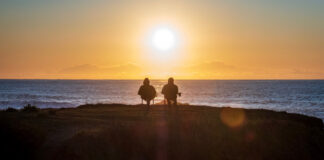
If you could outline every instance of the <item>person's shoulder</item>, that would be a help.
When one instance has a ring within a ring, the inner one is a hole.
[[[156,88],[152,85],[148,86],[151,88]]]
[[[162,91],[166,90],[168,87],[166,83],[162,88]]]

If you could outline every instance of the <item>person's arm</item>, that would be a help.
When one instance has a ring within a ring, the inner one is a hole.
[[[160,93],[165,94],[165,90],[166,86],[163,86],[162,91],[162,92]]]
[[[142,95],[142,92],[143,88],[142,90],[143,86],[141,86],[138,91],[138,95]]]
[[[157,94],[155,88],[152,86],[154,94],[154,97],[157,97]]]

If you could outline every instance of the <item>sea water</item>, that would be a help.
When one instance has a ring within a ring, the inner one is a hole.
[[[206,105],[218,107],[228,106],[232,107],[255,108],[261,108],[279,111],[284,111],[303,114],[318,117],[324,120],[324,80],[176,80],[175,83],[177,84],[182,95],[179,99],[180,102],[195,105]],[[41,108],[46,108],[75,107],[82,104],[109,103],[138,104],[142,102],[137,93],[138,89],[142,83],[142,80],[0,80],[0,109],[4,109],[11,107],[19,109],[28,104],[31,104]],[[163,96],[160,91],[165,83],[166,85],[166,80],[152,80],[151,84],[157,89],[158,95],[154,102],[163,101]]]

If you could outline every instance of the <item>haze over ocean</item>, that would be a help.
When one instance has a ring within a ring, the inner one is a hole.
[[[175,80],[183,95],[179,99],[180,102],[187,103],[194,105],[207,105],[219,107],[224,106],[250,108],[260,108],[304,114],[317,117],[324,120],[324,80]],[[91,103],[116,103],[137,104],[141,103],[140,97],[137,95],[137,91],[143,80],[0,80],[0,109],[4,109],[10,107],[21,108],[28,103],[43,108],[75,107],[82,104]],[[164,80],[152,80],[151,83],[157,88],[158,96],[154,101],[159,103],[163,98],[161,93],[162,86],[167,82]]]

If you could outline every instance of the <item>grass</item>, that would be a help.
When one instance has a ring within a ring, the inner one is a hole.
[[[254,110],[197,106],[181,106],[171,109],[165,106],[153,106],[148,112],[146,106],[137,106],[117,104],[99,104],[95,105],[84,105],[77,108],[55,109],[42,109],[37,112],[15,112],[11,113],[5,112],[0,112],[0,137],[2,138],[0,151],[2,155],[8,156],[12,159],[56,159],[71,160],[76,159],[80,160],[95,159],[167,159],[226,159],[324,159],[324,139],[323,124],[321,120],[316,118],[295,114],[265,110]]]

